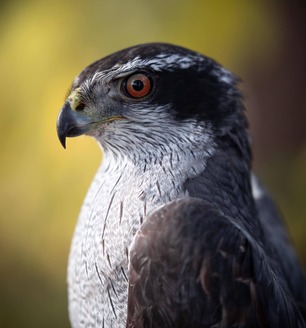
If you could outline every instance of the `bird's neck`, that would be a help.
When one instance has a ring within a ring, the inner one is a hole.
[[[247,225],[251,228],[258,225],[256,218],[256,212],[254,200],[252,195],[251,182],[251,174],[250,163],[244,158],[235,149],[224,147],[215,152],[213,156],[207,160],[205,170],[198,176],[193,179],[187,180],[185,186],[190,196],[195,197],[199,197],[205,199],[223,214],[235,220],[240,221],[242,225]]]
[[[234,144],[229,137],[217,144],[214,142],[198,143],[187,145],[168,147],[166,151],[161,148],[151,149],[143,147],[143,152],[134,152],[128,155],[111,151],[106,152],[105,160],[109,170],[115,170],[135,176],[135,183],[143,185],[143,192],[156,200],[160,197],[163,202],[172,200],[180,195],[205,199],[212,204],[225,215],[237,218],[236,220],[247,221],[256,213],[251,189],[250,176],[250,155],[247,147],[238,147],[237,137]]]

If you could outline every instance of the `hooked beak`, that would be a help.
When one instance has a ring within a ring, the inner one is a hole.
[[[58,137],[63,147],[66,148],[66,137],[76,137],[81,135],[85,133],[90,129],[90,125],[94,122],[84,113],[72,110],[70,103],[67,100],[64,105],[59,114],[57,121],[57,131]]]
[[[69,101],[67,100],[64,105],[59,114],[57,121],[57,131],[58,137],[63,147],[66,148],[66,137],[76,137],[84,134],[91,130],[99,124],[104,124],[112,122],[118,120],[124,120],[125,118],[120,115],[116,115],[100,117],[91,117],[83,111],[77,111],[72,109]]]

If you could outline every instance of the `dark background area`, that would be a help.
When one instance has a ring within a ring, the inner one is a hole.
[[[286,221],[302,264],[306,268],[305,234],[306,230],[306,65],[306,4],[302,1],[234,1],[218,0],[214,1],[180,0],[160,1],[105,1],[16,0],[0,2],[0,143],[1,147],[0,230],[0,327],[69,327],[66,296],[66,268],[70,242],[77,216],[85,194],[101,159],[101,151],[92,139],[85,137],[68,140],[68,149],[64,152],[57,139],[55,125],[57,116],[73,78],[89,63],[114,51],[139,43],[158,41],[174,43],[196,50],[214,58],[241,77],[244,82],[241,87],[245,95],[254,148],[254,168],[277,201]]]

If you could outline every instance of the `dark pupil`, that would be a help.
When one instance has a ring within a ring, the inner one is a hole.
[[[144,83],[140,80],[136,80],[132,82],[132,86],[135,91],[141,91],[143,89],[144,85]]]

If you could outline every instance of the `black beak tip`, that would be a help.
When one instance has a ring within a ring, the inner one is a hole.
[[[60,142],[64,149],[66,149],[66,138],[67,134],[61,123],[60,118],[59,116],[59,120],[58,118],[56,129],[57,127],[57,132],[58,138]]]
[[[66,139],[65,135],[58,135],[59,139],[60,142],[64,149],[66,149]]]

